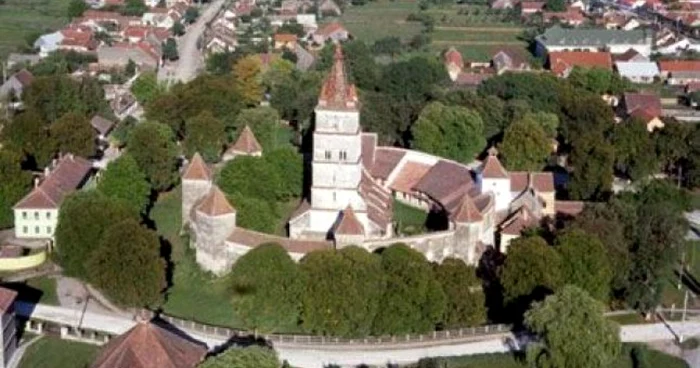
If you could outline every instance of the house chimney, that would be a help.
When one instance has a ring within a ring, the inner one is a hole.
[[[49,176],[51,172],[51,168],[48,166],[44,168],[44,177],[48,177]]]
[[[34,176],[34,186],[35,188],[39,186],[40,182],[40,179],[37,175],[35,178]]]

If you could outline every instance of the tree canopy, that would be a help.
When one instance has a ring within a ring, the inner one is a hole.
[[[220,120],[213,116],[211,112],[205,110],[198,115],[187,120],[185,126],[186,134],[183,142],[185,153],[190,158],[195,152],[199,152],[206,162],[214,162],[218,161],[222,150],[226,141],[225,128],[224,123]]]
[[[102,193],[109,197],[123,201],[126,204],[137,213],[145,214],[150,201],[149,197],[151,192],[151,187],[145,175],[138,165],[134,158],[128,152],[114,161],[109,163],[98,184],[97,189]]]
[[[26,194],[31,185],[32,178],[30,173],[21,169],[21,163],[22,155],[10,149],[5,148],[0,150],[0,229],[10,227],[14,224],[12,207]]]
[[[615,153],[615,168],[621,173],[633,180],[645,179],[649,176],[658,172],[659,167],[659,163],[656,155],[653,138],[646,129],[646,123],[633,118],[632,120],[616,125],[613,131],[613,141]]]
[[[602,304],[590,296],[584,291],[574,286],[566,285],[557,293],[548,297],[542,302],[535,303],[525,316],[525,322],[528,328],[540,337],[541,341],[528,346],[527,355],[528,362],[534,367],[562,368],[567,367],[596,368],[609,366],[621,351],[621,344],[619,334],[619,325],[603,316],[604,309]]]
[[[556,237],[557,250],[561,256],[562,264],[562,278],[565,283],[574,285],[582,289],[594,298],[602,302],[606,302],[610,296],[612,271],[605,247],[597,237],[580,230],[572,230]]]
[[[338,251],[328,250],[312,252],[302,259],[300,265],[305,282],[301,300],[302,310],[302,325],[307,331],[319,334],[327,334],[343,336],[365,336],[369,334],[378,312],[385,287],[384,276],[378,256],[356,247],[347,247]]]
[[[527,115],[524,118],[513,123],[506,129],[503,142],[500,146],[500,152],[503,158],[504,163],[507,169],[515,171],[540,171],[544,166],[552,150],[552,143],[542,125],[537,121],[533,115]]]
[[[90,157],[94,156],[96,148],[95,139],[95,132],[88,119],[84,116],[73,113],[67,113],[61,117],[50,126],[50,134],[56,146],[56,150],[61,153],[72,153],[84,157]]]
[[[245,105],[249,106],[256,105],[262,100],[263,94],[262,86],[261,63],[259,59],[256,55],[250,55],[242,58],[235,63],[233,67],[233,72],[235,76],[235,87],[242,99]]]
[[[452,258],[447,258],[440,264],[436,266],[435,271],[436,278],[441,285],[446,297],[447,303],[443,323],[445,328],[455,328],[469,326],[474,326],[482,324],[486,321],[485,297],[480,280],[476,277],[476,269],[472,266],[467,266],[463,260]]]
[[[232,281],[234,293],[233,304],[235,310],[248,328],[266,332],[274,332],[279,329],[285,330],[292,330],[298,323],[300,311],[300,296],[302,285],[301,273],[297,265],[290,257],[286,250],[277,244],[269,243],[254,248],[237,260],[230,275]]]
[[[217,355],[207,358],[202,364],[197,367],[201,368],[279,368],[281,365],[274,350],[264,347],[254,345],[244,348],[231,348]]]
[[[439,102],[433,102],[425,107],[418,119],[411,129],[414,138],[413,145],[417,149],[461,162],[469,163],[485,147],[485,140],[483,136],[483,123],[480,116],[475,111],[456,106],[446,106]]]
[[[165,269],[165,262],[160,256],[160,243],[155,232],[143,227],[135,219],[127,219],[107,227],[102,235],[98,248],[93,251],[88,260],[86,266],[90,282],[100,289],[113,301],[120,305],[132,307],[155,306],[163,299],[161,293],[166,288]]]
[[[178,150],[175,144],[175,138],[172,131],[167,126],[157,123],[146,122],[136,125],[130,132],[127,143],[127,148],[129,153],[135,160],[148,179],[153,189],[157,191],[163,191],[169,188],[177,182],[178,178],[177,168]]]
[[[256,107],[241,110],[236,119],[226,129],[229,136],[229,141],[235,141],[245,126],[249,126],[256,138],[263,148],[263,152],[269,152],[278,147],[278,136],[281,129],[279,113],[274,108],[268,107]]]
[[[379,312],[375,321],[373,329],[375,334],[402,334],[414,332],[432,331],[438,323],[442,321],[445,311],[446,297],[438,281],[432,268],[423,255],[404,244],[398,243],[383,250],[381,254],[381,264],[387,278],[387,286],[383,297],[381,298]]]

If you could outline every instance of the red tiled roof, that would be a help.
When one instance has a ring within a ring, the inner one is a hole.
[[[484,161],[481,169],[482,177],[485,178],[508,178],[508,173],[502,165],[497,157],[497,151],[492,146],[489,150],[488,155]]]
[[[660,97],[658,95],[651,93],[624,93],[624,101],[627,114],[631,116],[637,116],[645,119],[650,118],[659,117],[662,112],[662,105]]]
[[[20,83],[24,87],[28,87],[32,82],[34,78],[33,74],[28,71],[29,70],[23,69],[14,74],[14,76]]]
[[[371,221],[384,230],[391,222],[392,218],[393,199],[389,190],[383,187],[372,178],[367,170],[362,170],[359,192],[362,198],[364,199],[367,206],[367,214],[370,221]]]
[[[510,172],[511,187],[511,192],[521,192],[525,190],[531,182],[534,189],[539,192],[554,192],[554,180],[552,172]]]
[[[583,211],[585,204],[581,201],[564,201],[556,200],[555,203],[555,212],[558,214],[573,216],[577,215]]]
[[[285,43],[296,42],[298,37],[294,34],[275,34],[274,37],[274,41],[277,42],[281,42]]]
[[[336,227],[334,233],[341,235],[364,235],[364,228],[362,224],[358,219],[355,214],[351,206],[349,206],[342,212],[340,221]]]
[[[463,67],[464,63],[463,62],[463,58],[460,52],[458,51],[453,47],[452,47],[446,51],[444,55],[446,65],[447,64],[453,64],[460,67]]]
[[[94,115],[90,122],[93,128],[99,132],[100,134],[105,135],[109,133],[114,126],[114,122],[103,117],[99,115]]]
[[[332,23],[327,24],[320,29],[316,31],[316,35],[317,34],[327,37],[338,31],[346,31],[346,30],[340,23],[336,22],[332,22]]]
[[[471,197],[467,194],[465,194],[457,207],[451,214],[452,220],[459,223],[467,223],[478,222],[483,220],[483,216],[477,208]]]
[[[406,153],[404,150],[386,147],[378,147],[375,152],[375,159],[374,164],[371,169],[371,176],[385,180],[386,180],[391,173],[395,168]]]
[[[70,154],[65,154],[58,162],[55,168],[44,179],[39,186],[35,187],[32,191],[15,205],[14,208],[19,209],[54,209],[59,207],[66,195],[76,190],[85,179],[92,168],[92,163],[84,158]]]
[[[545,2],[531,1],[524,1],[519,5],[521,5],[521,9],[528,10],[542,10],[544,7],[546,3]]]
[[[83,47],[87,49],[94,49],[97,45],[93,37],[92,32],[83,32],[70,29],[65,29],[61,31],[64,37],[60,44],[64,46],[72,46]]]
[[[8,311],[13,304],[18,294],[16,291],[2,287],[0,287],[0,312],[4,313],[4,312]]]
[[[659,69],[663,72],[700,72],[700,60],[663,60],[658,62],[659,66]]]
[[[530,210],[526,206],[522,206],[500,225],[501,233],[509,235],[520,235],[523,230],[530,227],[537,226],[538,220]]]
[[[473,181],[469,169],[463,165],[448,161],[441,160],[431,167],[431,168],[415,186],[413,189],[424,193],[436,200],[442,202],[457,191],[467,189],[473,185]]]
[[[430,169],[430,165],[410,161],[405,163],[391,184],[390,188],[393,190],[405,193],[412,193],[414,187]]]
[[[280,245],[289,252],[303,254],[318,250],[329,249],[333,249],[332,243],[328,241],[300,240],[261,233],[239,227],[236,227],[230,235],[227,240],[231,242],[253,248],[265,243],[276,243]]]
[[[553,52],[549,53],[549,69],[557,75],[561,76],[568,70],[576,66],[590,68],[596,67],[611,70],[612,68],[612,60],[610,52],[594,52],[572,51],[563,51],[559,52]]]
[[[239,136],[237,140],[228,150],[229,152],[233,152],[249,154],[258,153],[263,151],[261,146],[255,137],[251,129],[246,125]]]
[[[197,208],[198,211],[209,216],[220,216],[235,213],[235,209],[227,199],[224,193],[220,190],[218,186],[213,185],[210,191],[203,199]]]
[[[459,73],[454,83],[459,86],[476,86],[480,85],[484,81],[494,76],[494,73],[483,73],[467,72]]]
[[[189,180],[211,180],[211,172],[210,170],[199,153],[197,151],[194,155],[191,161],[185,170],[182,178]]]
[[[638,56],[641,55],[639,52],[632,48],[628,49],[628,50],[621,54],[613,55],[614,60],[617,61],[627,62],[632,60]]]
[[[544,12],[543,17],[545,21],[551,21],[557,19],[568,22],[577,23],[583,22],[585,18],[581,12],[577,10],[569,10],[562,12]]]
[[[124,36],[130,38],[138,38],[142,39],[146,37],[150,31],[150,27],[142,26],[128,26],[124,31]]]
[[[323,84],[319,98],[319,107],[339,109],[356,109],[358,104],[358,99],[354,84],[348,82],[344,64],[344,58],[340,44],[337,44],[335,49],[334,62],[331,70]]]
[[[104,346],[100,354],[91,367],[96,368],[150,368],[154,367],[165,368],[194,368],[203,360],[208,350],[206,345],[191,341],[152,323],[140,322],[130,330],[112,340]]]
[[[361,138],[361,144],[362,162],[364,167],[368,170],[372,170],[374,164],[375,158],[375,153],[377,142],[377,133],[362,133]]]

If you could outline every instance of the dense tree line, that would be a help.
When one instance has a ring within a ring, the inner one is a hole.
[[[457,259],[449,259],[439,265],[430,263],[418,252],[402,244],[395,244],[377,253],[370,253],[360,248],[352,246],[336,250],[315,251],[308,254],[297,265],[282,247],[276,244],[267,244],[255,248],[239,259],[234,266],[231,276],[234,293],[233,304],[247,327],[268,331],[276,331],[298,327],[310,333],[341,336],[359,336],[424,332],[440,328],[452,328],[478,325],[487,321],[481,285],[474,268]]]

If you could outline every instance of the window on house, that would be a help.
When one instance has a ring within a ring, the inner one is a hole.
[[[23,228],[23,233],[26,234],[28,232],[28,228],[29,227],[25,226]]]
[[[333,200],[335,203],[336,199],[336,192],[333,192]]]
[[[22,213],[22,218],[26,220],[27,218],[27,213],[28,212],[24,211]]]
[[[46,219],[50,219],[51,217],[51,212],[46,212]]]
[[[339,156],[341,161],[342,160],[344,161],[347,160],[347,152],[345,151],[340,151]]]
[[[40,212],[36,211],[35,210],[34,215],[35,220],[38,220],[39,218],[39,213]]]
[[[52,232],[52,227],[48,226],[47,228],[46,226],[46,232],[47,234],[51,234]]]
[[[40,230],[40,228],[41,227],[37,226],[36,225],[34,233],[37,234],[39,234]]]
[[[326,160],[330,160],[331,158],[331,151],[327,150],[325,152],[325,158]]]

